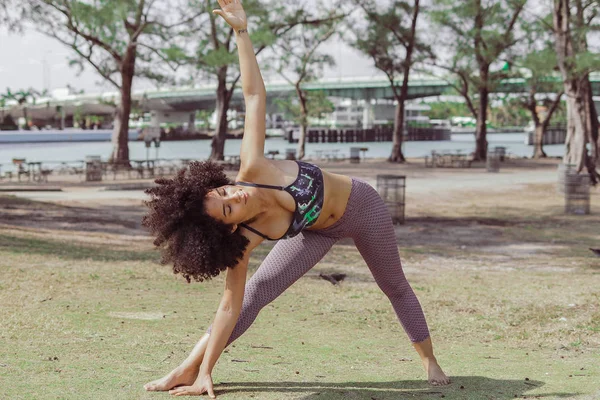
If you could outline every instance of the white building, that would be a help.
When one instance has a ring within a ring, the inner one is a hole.
[[[327,126],[332,128],[355,127],[366,129],[379,125],[394,124],[396,106],[395,102],[387,101],[369,102],[362,100],[357,101],[349,99],[330,98],[335,107],[334,112],[326,115],[322,119],[311,121],[316,125]],[[424,113],[430,110],[430,106],[423,104],[415,104],[408,102],[405,105],[405,117],[404,121],[405,125],[413,122],[427,124],[430,120]]]

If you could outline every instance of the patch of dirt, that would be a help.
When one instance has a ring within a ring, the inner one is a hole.
[[[156,320],[163,319],[165,315],[160,312],[109,312],[108,315],[114,318],[130,319],[145,320]]]
[[[550,254],[567,248],[567,246],[538,243],[524,243],[514,244],[515,243],[498,246],[494,246],[480,247],[479,250],[488,253],[493,253],[511,256],[516,255],[531,255],[543,253]]]

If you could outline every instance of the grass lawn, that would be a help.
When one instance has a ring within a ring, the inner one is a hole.
[[[250,330],[224,353],[213,374],[219,399],[425,399],[600,398],[600,260],[587,249],[600,246],[600,216],[594,194],[593,216],[562,216],[561,201],[552,185],[541,184],[499,193],[471,191],[432,199],[426,203],[408,198],[407,223],[396,230],[405,272],[424,308],[440,363],[454,381],[449,387],[429,387],[419,360],[384,295],[380,292],[352,243],[341,241],[316,267],[265,309]],[[104,209],[100,220],[95,209],[38,203],[9,197],[0,198],[0,399],[166,399],[167,393],[146,393],[141,385],[167,373],[184,358],[211,322],[223,288],[222,277],[207,283],[188,283],[160,264],[148,238],[135,232],[135,225]],[[349,277],[336,287],[318,277],[318,273],[345,272]],[[251,273],[271,247],[260,247],[252,259]],[[94,230],[83,229],[87,215],[94,219]],[[37,226],[18,222],[21,218],[46,222]],[[127,226],[128,234],[117,233],[120,222]]]

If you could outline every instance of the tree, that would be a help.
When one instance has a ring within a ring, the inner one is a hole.
[[[506,61],[511,61],[508,50],[518,42],[515,34],[519,17],[527,0],[503,0],[484,2],[480,0],[435,0],[430,15],[433,21],[440,28],[440,32],[436,32],[436,42],[444,48],[444,52],[450,54],[450,58],[445,60],[438,58],[436,65],[454,74],[458,82],[451,83],[463,97],[476,120],[476,146],[474,154],[474,160],[485,160],[487,153],[486,123],[489,95],[495,89],[502,79],[508,77],[508,72],[500,67],[493,71],[492,67],[499,64],[504,55]]]
[[[176,18],[177,5],[167,1],[125,0],[99,0],[92,2],[80,0],[30,0],[31,4],[30,17],[35,27],[41,32],[52,37],[72,49],[76,56],[71,63],[82,68],[84,64],[93,67],[98,74],[120,91],[120,101],[116,107],[112,139],[113,149],[111,162],[129,162],[128,138],[129,116],[132,105],[132,90],[134,77],[143,77],[158,81],[164,81],[168,78],[159,68],[161,64],[156,60],[166,60],[167,47],[166,43],[176,34],[173,30],[183,25],[188,19],[170,24],[169,18]]]
[[[417,22],[420,11],[420,0],[416,0],[411,4],[406,1],[395,0],[390,3],[387,8],[382,9],[374,0],[355,0],[362,9],[366,18],[366,26],[362,27],[358,21],[353,24],[356,38],[351,44],[357,49],[372,58],[376,68],[385,73],[390,83],[394,98],[397,103],[394,121],[393,146],[388,162],[406,162],[402,151],[404,127],[405,102],[408,96],[408,85],[410,72],[415,63],[419,61],[423,54],[428,54],[428,48],[417,39]],[[398,88],[398,82],[401,78],[402,83]]]
[[[241,76],[239,71],[237,53],[233,30],[225,24],[218,22],[212,13],[213,5],[206,2],[192,2],[189,13],[201,13],[202,17],[188,23],[188,31],[194,32],[194,36],[188,36],[188,41],[171,47],[170,61],[179,65],[186,65],[202,76],[216,82],[216,100],[215,109],[217,117],[216,129],[211,144],[211,160],[222,160],[224,156],[224,149],[228,124],[228,119],[227,115],[236,86]],[[245,0],[244,6],[248,19],[249,33],[257,55],[270,46],[281,36],[298,24],[318,24],[323,21],[309,19],[305,10],[296,8],[290,11],[290,7],[273,3],[268,3],[264,0]]]
[[[305,103],[304,110],[301,106],[298,96],[291,96],[281,99],[275,99],[274,102],[280,110],[285,113],[286,118],[291,120],[298,124],[302,124],[302,121],[310,121],[310,119],[316,119],[323,118],[324,115],[331,113],[335,110],[335,106],[328,98],[324,92],[320,91],[304,91],[304,95]]]
[[[545,158],[546,154],[543,149],[543,141],[545,133],[552,117],[560,105],[563,92],[561,89],[562,81],[554,76],[554,70],[556,66],[556,54],[551,48],[545,48],[541,50],[531,50],[518,60],[516,65],[521,66],[524,70],[523,74],[528,89],[528,93],[520,98],[520,104],[529,111],[534,125],[534,145],[533,158]],[[542,105],[545,109],[545,113],[538,113],[538,107]]]
[[[472,114],[464,102],[452,101],[436,101],[434,102],[428,102],[422,104],[427,104],[430,108],[427,114],[430,119],[449,119],[452,117],[468,117]]]
[[[24,14],[26,9],[23,3],[17,0],[0,0],[0,28],[5,28],[9,31],[20,31],[22,26],[21,25],[22,17]]]
[[[523,40],[517,47],[515,51],[519,54],[514,60],[513,70],[516,72],[515,76],[522,78],[525,83],[527,92],[517,98],[518,105],[527,111],[534,126],[534,143],[533,158],[541,158],[546,157],[543,147],[544,135],[551,120],[560,108],[562,95],[562,79],[557,73],[558,68],[556,54],[554,47],[551,14],[545,12],[540,16],[533,14],[526,15],[521,25],[524,36]]]
[[[37,98],[46,95],[46,91],[40,92],[32,88],[26,89],[21,89],[15,92],[13,92],[7,88],[6,94],[2,95],[3,100],[2,103],[4,108],[5,100],[13,100],[17,102],[21,108],[25,122],[24,130],[29,130],[27,109],[27,105],[31,99],[31,101],[34,105],[36,102]]]
[[[524,109],[522,104],[519,102],[520,98],[514,96],[514,94],[495,95],[494,103],[494,107],[489,107],[488,112],[488,126],[499,127],[522,127],[528,124],[531,119],[531,116],[528,110]]]
[[[1,111],[0,120],[0,124],[4,121],[5,115],[5,108],[8,102],[8,100],[10,100],[12,96],[11,96],[7,93],[5,94],[0,94],[0,107]]]
[[[227,25],[218,22],[215,15],[211,12],[214,7],[209,3],[200,3],[198,11],[204,14],[204,20],[194,21],[197,27],[191,28],[199,33],[199,38],[193,40],[198,43],[192,56],[188,56],[180,50],[179,54],[184,56],[184,63],[190,64],[204,75],[217,80],[215,111],[217,115],[216,130],[211,143],[211,160],[224,160],[224,148],[228,125],[228,112],[235,88],[241,76],[239,70],[233,29]],[[257,54],[274,40],[268,27],[269,13],[258,0],[249,0],[244,3],[244,7],[248,16],[250,29],[249,33],[254,45],[258,46]]]
[[[325,42],[335,34],[340,20],[330,13],[322,24],[306,25],[299,25],[289,31],[278,43],[278,61],[277,72],[290,84],[294,86],[298,102],[298,108],[288,106],[288,110],[294,111],[295,119],[300,125],[301,129],[298,144],[298,159],[303,159],[305,155],[305,146],[308,124],[308,118],[312,116],[317,117],[324,113],[322,95],[310,94],[302,88],[302,84],[316,79],[325,66],[332,66],[336,63],[331,56],[317,52],[319,46]]]
[[[592,89],[589,77],[591,71],[600,67],[600,60],[597,53],[589,51],[588,40],[588,35],[590,31],[598,28],[594,24],[595,18],[600,11],[600,4],[594,0],[554,0],[553,15],[553,25],[555,37],[555,46],[559,68],[563,78],[564,91],[566,96],[567,118],[567,127],[566,150],[563,163],[574,165],[577,172],[581,172],[585,167],[595,185],[600,175],[596,169],[599,159],[598,151],[599,147],[598,116],[592,97]],[[590,149],[588,153],[587,145]]]

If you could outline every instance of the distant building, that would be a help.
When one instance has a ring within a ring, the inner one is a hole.
[[[390,125],[394,124],[396,105],[390,101],[369,102],[362,100],[357,100],[334,98],[330,98],[336,108],[332,113],[325,115],[322,119],[310,121],[316,125],[325,126],[333,128],[354,127],[359,127],[365,129],[371,128],[375,126]],[[408,101],[405,105],[405,116],[404,120],[405,126],[413,124],[429,125],[429,118],[425,113],[430,110],[430,106],[425,104],[413,104]]]

